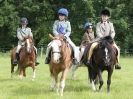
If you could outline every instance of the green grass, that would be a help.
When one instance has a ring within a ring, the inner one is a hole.
[[[59,96],[54,92],[49,89],[51,78],[50,80],[50,75],[48,65],[46,65],[44,64],[44,60],[43,58],[39,58],[39,59],[41,63],[38,67],[37,65],[36,77],[35,81],[31,81],[32,70],[31,68],[27,68],[27,77],[22,80],[20,80],[18,76],[15,76],[12,80],[10,77],[10,56],[7,54],[2,54],[0,57],[0,99],[133,99],[133,58],[131,57],[122,57],[121,60],[122,70],[114,70],[114,72],[112,78],[111,90],[110,94],[107,94],[106,90],[106,86],[107,74],[106,72],[103,73],[104,79],[104,83],[103,87],[102,92],[95,92],[90,88],[90,84],[88,84],[88,78],[87,69],[86,67],[82,67],[77,70],[76,73],[76,79],[75,81],[71,80],[71,72],[69,72],[68,77],[66,81],[66,86],[64,91],[64,95],[63,97]]]

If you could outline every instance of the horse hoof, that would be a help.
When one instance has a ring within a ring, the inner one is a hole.
[[[23,78],[24,77],[20,75],[19,77],[21,81]]]
[[[102,92],[102,89],[99,89],[98,92]]]
[[[61,93],[60,96],[63,96],[63,93]]]
[[[35,81],[34,77],[33,79],[32,77],[32,81]]]

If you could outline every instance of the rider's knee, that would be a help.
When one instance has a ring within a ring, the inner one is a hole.
[[[92,49],[96,47],[98,44],[97,42],[96,42],[92,44],[91,47]]]

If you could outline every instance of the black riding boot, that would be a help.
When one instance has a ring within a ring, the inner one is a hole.
[[[18,63],[19,57],[19,53],[16,53],[16,56],[14,57],[16,57],[13,62],[14,65],[17,65]]]

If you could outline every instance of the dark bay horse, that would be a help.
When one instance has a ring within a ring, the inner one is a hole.
[[[105,69],[108,73],[107,84],[107,92],[110,92],[111,77],[113,72],[114,66],[116,63],[116,53],[117,55],[115,48],[111,45],[114,43],[113,39],[109,36],[102,38],[99,43],[97,47],[94,50],[91,60],[91,64],[92,65],[88,66],[88,73],[90,80],[90,81],[92,85],[93,90],[96,90],[95,83],[96,85],[97,77],[98,79],[100,84],[99,86],[99,90],[101,90],[103,83],[102,73]]]
[[[52,39],[51,46],[51,59],[49,65],[51,75],[52,79],[52,81],[51,88],[56,90],[56,92],[62,96],[63,95],[63,91],[65,86],[65,82],[68,72],[68,71],[72,64],[72,58],[70,45],[67,42],[60,38],[61,39],[54,39],[54,37],[50,36],[53,40]],[[60,72],[62,73],[61,76],[60,81],[60,85],[59,82],[58,76]]]
[[[34,45],[31,37],[27,37],[25,40],[25,43],[23,47],[22,45],[22,49],[21,47],[19,55],[18,67],[17,72],[19,72],[19,75],[22,80],[23,75],[25,78],[26,76],[26,72],[25,72],[27,67],[32,67],[33,71],[32,81],[33,79],[34,81],[35,75],[35,54]],[[12,76],[14,72],[14,67],[17,66],[13,64],[13,61],[16,56],[15,57],[16,50],[16,46],[11,52],[11,76]]]

